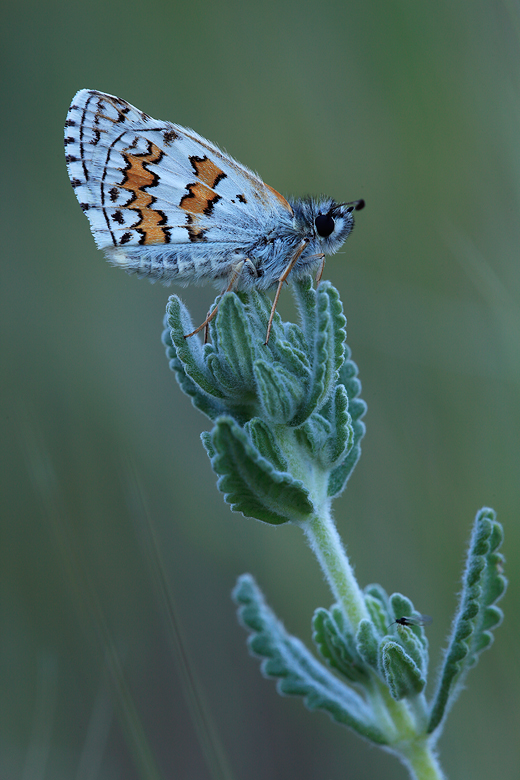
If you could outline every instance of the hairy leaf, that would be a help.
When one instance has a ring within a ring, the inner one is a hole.
[[[467,672],[477,662],[479,653],[492,643],[491,630],[501,623],[502,612],[495,604],[505,592],[507,581],[503,574],[504,557],[497,551],[503,540],[502,526],[495,520],[495,511],[484,507],[477,513],[470,542],[459,605],[455,617],[432,705],[428,733],[437,729],[458,695]]]
[[[252,653],[264,659],[261,666],[264,676],[280,678],[277,687],[280,694],[303,696],[307,707],[311,710],[322,710],[328,713],[332,719],[353,729],[367,739],[378,744],[385,744],[386,740],[380,730],[374,725],[369,707],[361,696],[334,676],[320,663],[316,660],[299,639],[291,636],[267,605],[262,594],[251,575],[245,574],[240,577],[233,593],[235,601],[239,604],[239,618],[244,627],[251,632],[248,644]]]
[[[330,612],[322,607],[315,611],[313,618],[313,639],[320,653],[330,666],[338,671],[349,680],[353,682],[366,681],[367,675],[364,665],[356,650],[354,640],[347,632],[342,611],[333,608]]]
[[[306,488],[300,481],[295,479],[287,472],[278,471],[269,461],[260,454],[245,431],[231,417],[222,417],[216,420],[214,429],[211,433],[211,447],[207,447],[206,439],[203,440],[211,460],[212,467],[219,476],[217,486],[233,510],[270,524],[280,524],[291,521],[300,522],[310,515],[314,508]]]

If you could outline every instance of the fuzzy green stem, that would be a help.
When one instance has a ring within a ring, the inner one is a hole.
[[[320,515],[316,514],[301,526],[305,533],[308,543],[316,555],[334,596],[348,619],[354,632],[362,619],[370,619],[362,593],[356,580],[341,540],[331,516],[329,504],[327,504]]]
[[[434,753],[428,740],[412,742],[399,756],[406,765],[409,770],[412,780],[447,780]]]
[[[319,562],[334,596],[355,631],[361,620],[370,618],[360,589],[331,515],[328,502],[322,506],[322,511],[301,525],[310,546]],[[396,741],[393,751],[406,765],[413,780],[444,780],[444,776],[430,745],[425,738],[414,739],[414,732],[419,725],[404,702],[396,702],[392,700],[384,686],[379,683],[373,691],[373,704],[379,711],[380,717],[387,722],[388,731]]]

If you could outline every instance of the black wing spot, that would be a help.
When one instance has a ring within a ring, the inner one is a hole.
[[[163,140],[166,145],[168,145],[174,142],[178,138],[178,134],[172,129],[169,129],[164,131],[163,136]]]

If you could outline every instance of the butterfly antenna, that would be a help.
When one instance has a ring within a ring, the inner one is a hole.
[[[366,204],[364,199],[359,199],[354,201],[341,203],[337,205],[334,209],[334,211],[344,206],[352,206],[352,210],[360,211],[364,208]]]

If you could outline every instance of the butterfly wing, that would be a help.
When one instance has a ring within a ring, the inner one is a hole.
[[[193,131],[168,122],[157,121],[119,98],[91,90],[81,90],[75,97],[69,110],[65,131],[65,143],[69,176],[79,202],[88,217],[98,247],[107,250],[118,248],[119,254],[135,255],[136,248],[149,252],[169,250],[173,258],[186,244],[195,250],[195,245],[208,244],[217,252],[220,245],[247,245],[254,236],[264,234],[281,219],[292,218],[293,211],[288,202],[253,173]]]

